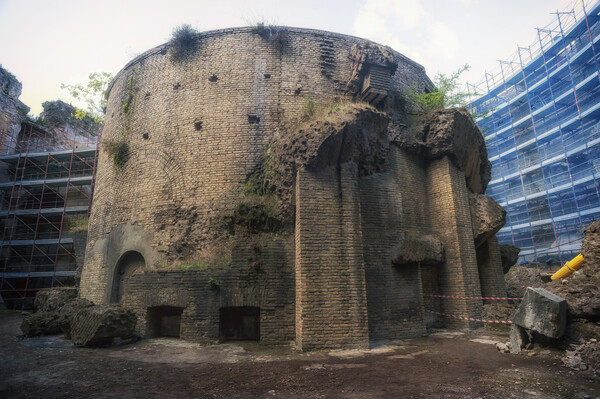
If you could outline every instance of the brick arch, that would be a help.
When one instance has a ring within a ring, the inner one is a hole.
[[[128,162],[124,165],[124,170],[116,176],[115,192],[120,192],[125,185],[132,185],[137,186],[136,182],[138,176],[147,175],[150,167],[154,171],[164,175],[167,186],[166,198],[177,203],[181,202],[181,197],[186,188],[186,182],[184,173],[178,162],[164,150],[155,148],[139,148],[130,150]],[[182,187],[175,190],[173,184],[180,181]]]

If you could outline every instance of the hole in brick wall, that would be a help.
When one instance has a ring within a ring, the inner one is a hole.
[[[180,83],[177,83],[173,85],[173,89],[176,90],[177,90],[181,87]]]
[[[111,117],[114,117],[114,111],[111,115]]]
[[[248,122],[251,124],[258,124],[260,121],[260,117],[256,116],[258,115],[248,114]]]
[[[144,140],[150,139],[149,138],[149,137],[148,133],[144,133],[142,136]]]
[[[269,74],[264,74],[264,78],[267,79],[268,79],[272,76]]]
[[[181,323],[183,308],[179,307],[165,306],[157,306],[155,307],[149,307],[147,311],[147,317],[148,335],[152,337],[180,337]]]
[[[200,131],[202,128],[202,123],[201,121],[197,121],[194,123],[194,127],[196,131]]]
[[[240,340],[260,340],[260,307],[244,307],[226,307],[220,308],[220,315],[219,328],[221,341]]]
[[[295,95],[299,95],[301,93],[302,89],[301,87],[298,87],[294,92]]]
[[[166,48],[162,48],[160,51],[161,56],[162,55],[165,55],[167,53],[167,49]]]
[[[146,92],[144,98],[147,99],[151,96],[151,93],[150,92]]]
[[[208,80],[211,82],[216,82],[218,81],[218,77],[214,74],[210,76]]]

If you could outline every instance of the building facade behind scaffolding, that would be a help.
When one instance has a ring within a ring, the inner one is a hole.
[[[79,267],[83,264],[87,232],[87,222],[92,196],[98,126],[84,126],[70,118],[69,105],[59,101],[45,104],[58,106],[67,116],[50,127],[25,120],[16,128],[0,130],[0,236],[0,293],[4,302],[11,308],[27,308],[32,306],[35,293],[41,288],[75,284]]]
[[[521,247],[521,263],[542,263],[566,262],[579,252],[584,228],[588,223],[600,217],[600,14],[600,2],[578,0],[568,10],[556,13],[552,23],[542,29],[537,28],[537,40],[528,47],[519,47],[513,57],[500,63],[494,72],[486,74],[484,79],[476,85],[469,85],[469,90],[479,96],[470,103],[475,114],[485,114],[476,121],[484,134],[492,167],[492,179],[486,191],[507,210],[507,225],[497,234],[500,242]]]

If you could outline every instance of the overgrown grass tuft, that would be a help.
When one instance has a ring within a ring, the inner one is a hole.
[[[196,42],[199,32],[193,28],[188,23],[174,28],[171,39],[169,43],[171,51],[171,58],[175,61],[180,61],[185,59]]]

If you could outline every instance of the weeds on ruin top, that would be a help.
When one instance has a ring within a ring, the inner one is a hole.
[[[169,42],[169,45],[171,53],[171,59],[175,61],[180,61],[186,58],[189,51],[193,48],[199,34],[200,33],[188,24],[184,24],[175,28],[173,31],[172,36]]]
[[[197,261],[199,262],[188,263],[180,265],[176,268],[179,270],[188,271],[198,271],[205,270],[211,267],[211,264],[210,264],[206,262]]]
[[[222,268],[226,267],[231,266],[231,260],[227,260],[217,264],[205,261],[196,261],[182,264],[176,267],[177,270],[186,271],[200,271],[207,270],[211,268]]]
[[[288,29],[285,27],[274,25],[267,25],[263,22],[258,22],[252,26],[252,32],[258,35],[268,42],[274,47],[281,50],[286,45],[288,38]]]

